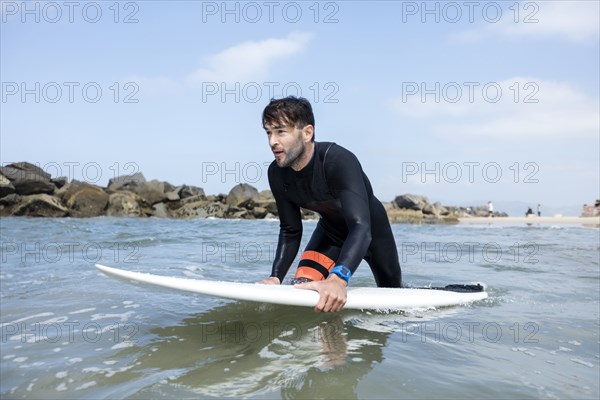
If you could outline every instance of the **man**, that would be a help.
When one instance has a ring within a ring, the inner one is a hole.
[[[259,282],[265,284],[280,284],[287,273],[298,251],[302,235],[301,207],[318,212],[321,217],[301,258],[293,283],[299,288],[319,291],[320,299],[314,310],[320,312],[335,312],[342,309],[346,301],[346,285],[362,259],[366,260],[370,266],[378,287],[401,287],[401,274],[396,245],[384,207],[374,195],[371,185],[355,155],[337,144],[314,141],[314,117],[310,103],[304,98],[288,97],[271,101],[263,111],[262,121],[275,159],[268,169],[269,183],[277,204],[280,221],[279,240],[270,278]]]

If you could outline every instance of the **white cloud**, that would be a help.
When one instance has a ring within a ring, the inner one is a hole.
[[[225,49],[220,52],[206,57],[203,66],[183,76],[154,76],[132,75],[127,78],[127,82],[133,82],[139,86],[139,96],[147,96],[151,98],[159,98],[165,95],[180,95],[187,92],[194,92],[204,83],[214,83],[218,85],[222,83],[247,82],[258,82],[267,81],[272,67],[278,62],[285,63],[286,59],[290,60],[304,50],[315,35],[308,32],[292,32],[285,38],[271,38],[260,41],[246,41]]]
[[[514,38],[555,38],[560,37],[573,41],[598,40],[600,32],[600,3],[596,1],[547,1],[543,2],[521,2],[519,7],[515,7],[511,2],[511,8],[503,7],[503,16],[497,23],[488,22],[479,24],[475,29],[463,31],[452,36],[451,40],[461,42],[479,42],[499,35]],[[514,12],[518,9],[518,15]]]
[[[434,83],[428,83],[414,95],[409,95],[405,92],[402,96],[392,99],[391,104],[395,111],[406,116],[419,117],[430,121],[429,132],[440,135],[463,135],[501,138],[554,137],[598,137],[600,130],[600,105],[597,99],[593,99],[568,84],[523,77],[517,77],[503,81],[484,83],[477,85],[470,84],[472,91],[463,83],[438,85],[440,95],[438,100],[433,94],[421,95],[425,89],[430,90],[436,87]],[[458,86],[462,92],[455,90]]]
[[[186,77],[187,83],[198,84],[204,82],[220,82],[253,81],[265,80],[274,63],[287,60],[303,51],[312,38],[314,34],[302,32],[293,32],[286,38],[272,38],[260,41],[247,41],[228,48],[218,53],[206,57],[204,65]]]

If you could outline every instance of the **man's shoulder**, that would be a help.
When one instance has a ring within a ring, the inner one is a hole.
[[[334,142],[317,142],[317,150],[321,155],[321,159],[325,161],[329,165],[347,162],[358,161],[354,153],[342,146]]]

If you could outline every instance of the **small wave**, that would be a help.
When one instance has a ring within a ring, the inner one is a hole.
[[[571,358],[570,360],[575,363],[580,364],[586,366],[590,368],[593,368],[594,366],[595,365],[591,363],[580,359],[575,358]]]
[[[37,318],[51,316],[55,314],[51,312],[43,312],[38,314],[37,314],[26,317],[21,318],[11,322],[5,323],[0,324],[0,328],[5,326],[7,325],[14,324],[32,319]]]
[[[87,382],[75,388],[76,391],[87,389],[96,385],[98,383],[95,381],[89,381],[91,382]]]
[[[68,313],[71,315],[86,313],[91,312],[96,310],[96,307],[91,307],[93,308],[88,308],[77,310]]]

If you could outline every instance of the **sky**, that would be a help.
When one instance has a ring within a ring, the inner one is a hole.
[[[402,193],[420,194],[446,205],[482,205],[492,200],[500,212],[503,207],[512,215],[540,203],[546,213],[579,214],[582,205],[600,198],[599,1],[511,1],[294,1],[94,1],[0,1],[0,75],[1,81],[0,164],[27,161],[38,165],[48,173],[104,186],[116,176],[140,172],[148,179],[200,186],[209,194],[227,193],[237,183],[248,183],[260,190],[268,189],[267,167],[273,159],[261,121],[261,112],[271,99],[291,95],[304,96],[314,105],[316,141],[333,141],[355,153],[381,201],[390,201]]]

